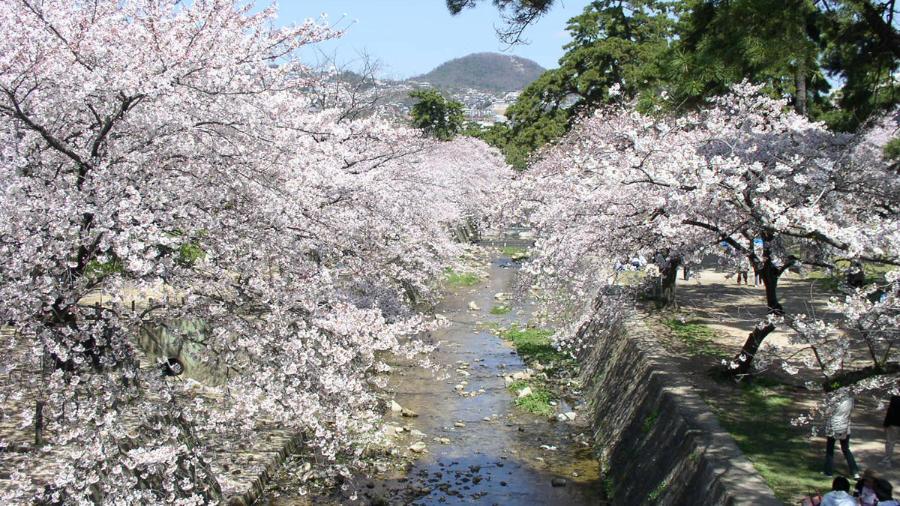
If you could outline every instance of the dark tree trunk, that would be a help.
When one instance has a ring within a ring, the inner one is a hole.
[[[797,113],[805,117],[807,116],[808,109],[807,86],[805,62],[802,57],[799,60],[798,68],[796,72],[796,87],[795,108]]]
[[[681,264],[681,258],[668,258],[661,254],[664,258],[659,259],[656,263],[660,270],[660,277],[652,287],[650,297],[660,308],[674,306],[676,303],[676,284],[678,271]]]
[[[666,264],[661,270],[659,293],[657,300],[659,305],[665,307],[674,306],[676,303],[676,284],[678,271],[680,264],[679,259],[674,259]]]
[[[744,375],[749,373],[751,368],[753,359],[764,340],[775,329],[775,325],[766,321],[759,323],[749,335],[742,348],[734,360],[738,367],[732,370],[734,375]],[[780,316],[784,314],[783,307],[778,300],[777,285],[784,268],[777,268],[770,260],[766,259],[760,272],[765,287],[766,301],[769,315],[775,315]]]
[[[34,444],[38,449],[44,445],[44,423],[43,410],[45,403],[44,401],[37,401],[35,408],[34,423]]]

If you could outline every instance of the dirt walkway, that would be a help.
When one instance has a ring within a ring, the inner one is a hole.
[[[711,270],[704,270],[689,281],[679,280],[678,297],[680,308],[683,313],[715,330],[717,335],[713,339],[718,347],[733,355],[739,351],[748,334],[766,313],[763,285],[738,285],[733,276]],[[878,406],[883,399],[865,396],[858,399],[852,418],[852,450],[861,469],[872,468],[881,473],[896,486],[900,486],[900,459],[896,455],[893,469],[879,464],[884,451],[884,434],[881,425],[884,415],[884,408]],[[789,313],[807,312],[826,318],[834,315],[828,311],[827,302],[832,295],[812,280],[788,273],[779,284],[782,302]],[[814,404],[818,393],[796,388],[792,396],[800,408],[797,413]],[[767,337],[767,342],[795,351],[798,347],[790,343],[790,334],[781,328]],[[799,384],[808,381],[822,382],[820,371],[802,368],[790,381]],[[824,456],[824,438],[813,438],[810,442],[814,455]],[[846,466],[838,449],[836,457],[836,473],[845,473]],[[694,366],[703,369],[710,367],[710,363],[698,363]],[[809,467],[819,470],[821,462],[812,462]],[[863,350],[854,351],[856,355],[864,359]]]

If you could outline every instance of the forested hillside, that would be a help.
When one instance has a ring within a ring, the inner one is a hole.
[[[502,92],[521,90],[534,81],[546,70],[532,60],[515,56],[492,53],[475,53],[442,64],[426,74],[412,78],[417,81],[426,81],[436,87],[445,89],[464,88],[472,88],[485,91]]]

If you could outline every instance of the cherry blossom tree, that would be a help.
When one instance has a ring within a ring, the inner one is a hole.
[[[341,34],[318,21],[274,29],[272,8],[254,14],[250,5],[228,0],[107,0],[80,2],[22,0],[0,3],[0,20],[7,31],[0,45],[0,256],[0,320],[13,328],[0,362],[9,379],[0,393],[3,404],[22,406],[20,428],[33,428],[34,440],[22,446],[30,465],[14,473],[2,501],[201,504],[222,499],[222,490],[210,468],[207,441],[218,436],[238,446],[265,425],[304,434],[306,443],[338,472],[348,472],[333,459],[344,452],[354,464],[379,417],[374,390],[384,351],[413,356],[427,350],[411,337],[431,325],[409,306],[410,296],[434,300],[440,275],[466,247],[453,241],[449,229],[454,219],[477,219],[477,205],[490,200],[493,186],[508,176],[508,169],[487,146],[466,139],[442,146],[374,116],[349,115],[338,100],[323,110],[315,100],[319,77],[297,61],[297,49]],[[155,356],[139,346],[139,334],[175,322],[199,322],[203,332],[178,336],[190,344],[194,360],[213,372],[201,381],[172,378],[185,370],[177,357]],[[39,467],[53,474],[32,480]]]
[[[880,154],[889,130],[896,132],[896,116],[892,116],[879,135],[858,137],[833,133],[789,111],[785,102],[760,95],[757,87],[743,84],[699,112],[676,118],[642,116],[623,106],[600,111],[582,120],[559,144],[543,152],[518,186],[518,216],[529,221],[539,233],[535,259],[529,270],[538,277],[544,291],[582,315],[593,294],[621,266],[633,258],[645,258],[656,264],[648,273],[674,282],[673,266],[681,262],[696,262],[710,253],[725,261],[744,256],[763,279],[769,313],[751,334],[731,366],[738,375],[748,373],[757,350],[784,311],[778,297],[778,281],[787,269],[801,265],[832,267],[838,258],[895,264],[900,256],[896,203],[900,194],[896,173]]]

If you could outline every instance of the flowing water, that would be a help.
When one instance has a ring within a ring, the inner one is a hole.
[[[450,289],[436,311],[447,317],[451,324],[433,333],[432,338],[440,343],[433,360],[447,367],[446,378],[436,377],[433,372],[413,367],[396,369],[390,385],[399,404],[417,413],[418,417],[408,418],[396,413],[388,415],[388,422],[406,427],[409,436],[400,443],[403,450],[416,441],[423,441],[427,448],[403,476],[377,477],[361,482],[356,490],[358,501],[348,499],[353,490],[329,502],[368,504],[409,504],[564,505],[568,506],[603,504],[598,464],[588,443],[591,434],[586,421],[561,422],[524,412],[514,404],[514,396],[506,388],[503,376],[525,370],[525,366],[509,345],[490,331],[490,323],[506,326],[514,323],[525,324],[531,315],[528,304],[511,302],[513,311],[503,316],[490,315],[490,309],[498,303],[494,294],[513,292],[517,267],[506,258],[496,257],[490,265],[489,277],[476,286]],[[292,504],[286,497],[273,504]],[[468,381],[461,395],[458,389],[462,381]],[[561,406],[560,413],[575,408]]]

